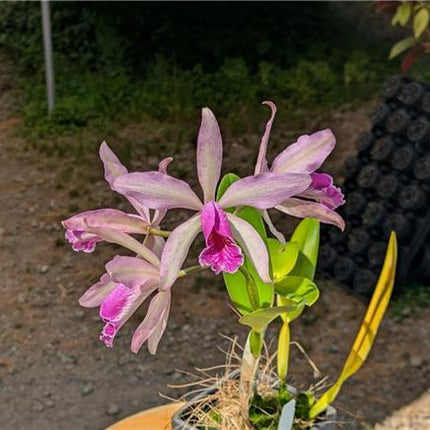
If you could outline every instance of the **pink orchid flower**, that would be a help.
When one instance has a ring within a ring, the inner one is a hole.
[[[106,264],[106,272],[96,284],[89,288],[79,301],[82,306],[90,308],[99,307],[100,316],[104,324],[100,337],[106,346],[112,347],[115,336],[119,330],[148,297],[158,289],[160,277],[158,268],[140,258],[132,257],[116,256]],[[151,354],[155,354],[161,338],[165,330],[170,309],[171,295],[170,291],[156,292],[151,301],[146,316],[133,335],[131,349],[136,354],[144,342],[148,341],[148,349]]]
[[[62,222],[66,230],[65,238],[72,244],[72,248],[76,251],[93,252],[98,242],[105,241],[119,244],[135,252],[142,257],[155,264],[155,255],[160,252],[164,244],[164,239],[160,237],[150,236],[145,247],[128,234],[147,234],[149,227],[157,228],[166,213],[162,210],[156,210],[151,220],[151,215],[149,209],[131,197],[126,196],[136,210],[138,214],[128,214],[122,211],[114,209],[101,209],[80,213]],[[113,185],[116,178],[128,172],[105,142],[100,145],[99,154],[104,166],[105,178],[110,185],[112,190],[117,191]],[[168,165],[173,159],[167,158],[160,162],[159,169],[160,174],[166,174]]]
[[[275,208],[286,214],[301,218],[314,218],[324,223],[336,225],[342,230],[345,226],[344,219],[334,210],[345,202],[344,197],[340,189],[333,185],[333,178],[328,174],[315,173],[320,167],[334,148],[336,140],[331,130],[327,129],[319,131],[310,135],[303,135],[294,143],[290,145],[277,156],[269,169],[266,157],[268,141],[270,136],[271,129],[277,109],[275,104],[269,101],[262,102],[269,106],[272,112],[261,141],[259,152],[255,168],[255,174],[266,172],[279,175],[292,174],[309,174],[312,180],[308,187],[301,192],[277,204]],[[272,224],[266,210],[263,217],[273,233],[281,240],[285,240]]]
[[[229,187],[219,201],[215,202],[215,192],[220,178],[223,148],[220,128],[213,113],[205,107],[202,111],[202,119],[197,142],[197,172],[204,198],[202,202],[186,182],[158,172],[130,173],[119,176],[113,183],[113,188],[149,208],[159,210],[166,210],[174,208],[183,208],[198,211],[196,215],[174,229],[167,240],[161,257],[160,272],[160,290],[167,291],[172,285],[184,262],[192,243],[199,232],[203,231],[207,247],[201,252],[199,260],[202,266],[209,266],[216,274],[222,271],[235,273],[243,262],[242,250],[247,254],[264,283],[270,283],[268,252],[263,240],[250,224],[232,213],[224,212],[227,208],[249,206],[262,210],[274,207],[309,188],[311,181],[309,174],[295,173],[279,174],[264,172],[238,180]]]

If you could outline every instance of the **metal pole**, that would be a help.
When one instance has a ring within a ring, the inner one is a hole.
[[[53,61],[52,40],[51,33],[50,10],[49,0],[41,0],[42,23],[43,29],[44,55],[45,59],[46,81],[47,90],[48,112],[51,113],[54,107],[54,72]]]

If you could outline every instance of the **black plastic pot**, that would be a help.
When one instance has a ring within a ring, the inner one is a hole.
[[[359,295],[370,297],[374,286],[374,281],[380,272],[385,254],[385,246],[392,229],[396,231],[399,242],[399,261],[396,279],[397,289],[410,285],[410,281],[430,282],[430,256],[430,250],[426,248],[430,238],[430,85],[413,81],[400,76],[387,78],[382,89],[383,103],[373,112],[371,129],[359,136],[357,143],[358,157],[348,160],[346,168],[350,169],[343,184],[346,201],[345,206],[339,208],[339,213],[344,219],[348,228],[343,234],[339,234],[333,226],[322,226],[322,242],[330,247],[326,255],[335,257],[334,261],[321,264],[321,269],[333,276]]]
[[[191,400],[182,408],[177,411],[172,417],[172,430],[196,430],[197,428],[190,424],[187,424],[192,413],[194,404],[201,399],[205,397],[214,394],[217,390],[216,386],[202,392]],[[325,420],[314,425],[310,430],[335,430],[336,428],[337,411],[330,405],[325,412]],[[288,388],[292,394],[296,392],[295,388],[288,386]]]

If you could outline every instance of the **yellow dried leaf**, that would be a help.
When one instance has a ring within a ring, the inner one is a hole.
[[[375,339],[377,332],[386,310],[391,296],[394,284],[397,260],[397,242],[395,233],[392,231],[390,237],[383,267],[376,287],[368,308],[366,314],[340,376],[336,382],[314,405],[310,411],[310,417],[314,418],[324,411],[336,398],[344,382],[358,371],[368,356]]]

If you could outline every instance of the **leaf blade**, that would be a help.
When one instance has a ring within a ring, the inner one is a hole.
[[[414,18],[413,26],[413,30],[415,39],[418,39],[423,33],[427,27],[429,23],[429,19],[430,17],[429,12],[427,8],[423,8],[417,12]]]
[[[390,238],[384,263],[379,279],[362,324],[340,375],[336,382],[314,405],[310,411],[310,417],[314,418],[324,411],[335,399],[345,381],[358,371],[366,359],[371,349],[380,324],[387,308],[392,292],[394,284],[397,259],[397,242],[395,233],[391,232]]]
[[[253,331],[262,333],[271,322],[282,314],[291,311],[297,307],[297,304],[292,303],[287,306],[277,306],[268,308],[260,309],[246,315],[242,316],[239,320],[240,323],[251,327]]]
[[[313,281],[315,274],[318,256],[320,235],[320,224],[318,220],[307,218],[302,220],[296,228],[291,238],[291,242],[295,242],[298,243],[299,249],[299,254],[296,265],[290,273],[291,275],[304,277]]]
[[[405,51],[413,46],[417,43],[417,40],[412,36],[410,36],[396,43],[391,49],[389,56],[389,60],[393,59]]]

